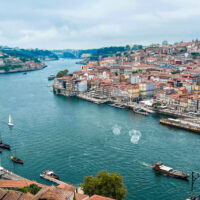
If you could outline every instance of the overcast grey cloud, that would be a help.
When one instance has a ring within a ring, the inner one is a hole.
[[[200,0],[124,0],[122,1],[114,0],[28,0],[0,0],[0,45],[17,46],[27,48],[60,49],[73,48],[92,48],[115,45],[138,44],[147,44],[155,42],[160,42],[165,39],[170,41],[191,40],[195,38],[200,38],[200,28],[199,24],[200,16]]]

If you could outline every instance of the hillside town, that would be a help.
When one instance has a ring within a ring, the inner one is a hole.
[[[9,73],[14,72],[27,71],[31,71],[41,69],[45,67],[45,64],[36,59],[31,58],[27,58],[18,56],[12,56],[6,53],[0,51],[0,73]]]
[[[173,113],[176,109],[176,113],[182,115],[198,116],[200,112],[200,43],[197,39],[190,42],[180,42],[170,46],[166,40],[160,45],[155,44],[148,47],[137,50],[131,50],[124,52],[118,52],[112,56],[107,57],[99,56],[99,60],[95,61],[90,60],[86,65],[82,65],[79,71],[74,72],[72,76],[66,76],[54,79],[54,93],[66,96],[74,96],[74,95],[88,99],[100,100],[95,102],[104,102],[109,101],[122,105],[134,105],[143,102],[145,107],[153,108],[159,110],[163,110]]]

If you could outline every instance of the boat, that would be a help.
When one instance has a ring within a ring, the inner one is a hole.
[[[16,157],[16,155],[12,156],[10,156],[11,160],[16,163],[20,164],[24,164],[23,160],[20,159]]]
[[[55,79],[55,75],[50,75],[49,77],[48,75],[48,80],[54,80]]]
[[[166,119],[160,119],[160,123],[164,125],[166,125],[178,128],[183,129],[196,133],[200,134],[200,124],[195,122],[192,122],[180,119],[175,119],[170,118]]]
[[[149,113],[142,109],[135,109],[134,112],[140,114],[147,116],[148,114]]]
[[[0,148],[1,148],[5,149],[10,150],[10,145],[6,144],[4,144],[1,138],[1,133],[0,135]]]
[[[9,126],[13,126],[14,125],[12,121],[11,115],[9,115],[8,127]]]
[[[152,167],[154,170],[163,174],[165,174],[169,176],[172,176],[173,177],[187,180],[187,179],[189,176],[189,174],[187,174],[181,171],[175,170],[172,168],[164,165],[163,162],[157,162],[157,163],[152,165]]]
[[[44,178],[44,176],[48,176],[52,178],[57,179],[59,180],[59,176],[55,174],[53,170],[42,170],[42,174],[40,174],[40,177]]]
[[[108,104],[109,106],[122,109],[126,107],[123,106],[118,104]]]
[[[26,72],[22,73],[25,75],[28,73]]]
[[[10,150],[10,145],[1,143],[0,145],[0,149],[1,148],[5,149]]]

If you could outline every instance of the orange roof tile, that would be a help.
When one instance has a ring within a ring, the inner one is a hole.
[[[46,187],[45,185],[37,183],[37,182],[29,180],[0,180],[0,188],[22,188],[28,186],[30,186],[32,184],[36,184],[41,187]]]
[[[6,192],[6,191],[0,188],[0,199],[1,199],[5,196]]]
[[[14,191],[8,191],[6,195],[3,199],[4,200],[18,200],[18,199],[20,196],[21,195]]]
[[[76,186],[70,185],[59,184],[61,185],[57,186],[58,188],[65,189],[65,190],[75,192],[76,188]]]
[[[32,200],[34,196],[32,194],[28,193],[23,193],[25,194],[22,194],[18,200]]]
[[[88,200],[89,198],[89,196],[88,195],[78,194],[80,193],[75,193],[75,199],[78,200]]]
[[[111,198],[110,198],[97,195],[94,195],[87,200],[115,200]]]
[[[64,190],[55,186],[49,186],[51,187],[47,187],[42,189],[34,196],[33,200],[47,199],[54,200],[65,200],[72,196],[73,194],[73,192]]]

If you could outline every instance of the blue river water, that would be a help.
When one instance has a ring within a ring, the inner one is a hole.
[[[26,178],[47,184],[52,184],[39,177],[41,170],[46,169],[52,169],[60,176],[61,180],[65,181],[71,184],[80,185],[83,180],[84,176],[95,175],[101,170],[107,170],[110,172],[119,172],[122,176],[128,191],[126,200],[139,199],[151,199],[155,200],[160,199],[168,200],[175,199],[179,200],[189,198],[191,181],[184,181],[161,175],[156,175],[151,166],[154,162],[162,161],[167,165],[185,172],[200,171],[200,136],[189,132],[164,126],[159,123],[160,116],[156,115],[144,116],[136,114],[129,110],[123,110],[111,107],[107,105],[97,105],[74,97],[68,98],[54,95],[52,88],[47,86],[52,83],[46,79],[51,74],[55,74],[60,70],[68,68],[71,73],[81,67],[75,64],[76,60],[59,60],[46,62],[48,67],[39,71],[28,72],[26,76],[20,73],[0,75],[0,131],[3,141],[11,145],[12,151],[3,150],[1,157],[1,165],[6,168]],[[13,164],[9,157],[15,151],[18,157],[24,160],[24,165]],[[11,130],[7,124],[9,114],[11,114],[14,122],[14,126]]]

